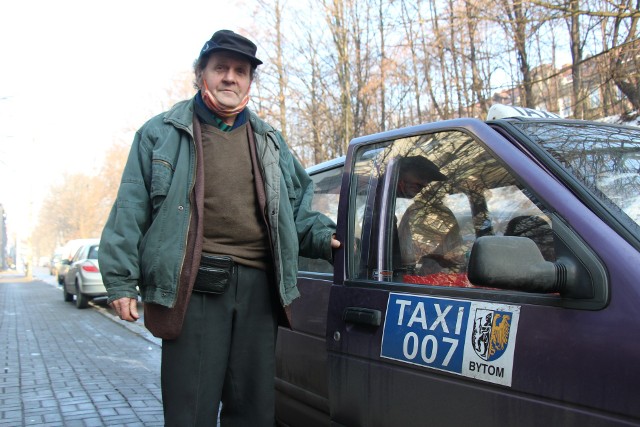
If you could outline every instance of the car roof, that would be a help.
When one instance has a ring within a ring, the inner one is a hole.
[[[101,240],[98,238],[88,238],[86,239],[74,239],[67,242],[64,246],[62,252],[63,256],[73,256],[77,251],[80,247],[89,244],[98,244]]]
[[[327,169],[331,169],[335,167],[343,166],[346,160],[346,156],[342,156],[337,158],[336,158],[314,165],[306,169],[307,173],[312,174],[320,172]]]

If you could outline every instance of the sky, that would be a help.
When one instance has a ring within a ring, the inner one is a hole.
[[[28,235],[38,217],[39,205],[52,183],[60,182],[64,173],[88,173],[101,167],[101,157],[113,142],[130,142],[136,129],[152,116],[161,112],[163,96],[176,78],[190,69],[202,46],[216,30],[224,28],[239,31],[250,26],[251,11],[244,1],[229,3],[221,0],[112,0],[100,2],[93,0],[0,0],[0,202],[5,210],[9,230],[23,238]]]

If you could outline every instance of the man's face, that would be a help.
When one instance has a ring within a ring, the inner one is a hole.
[[[206,81],[208,87],[211,93],[222,106],[229,108],[235,108],[240,104],[249,91],[251,83],[251,65],[249,61],[239,56],[222,52],[216,52],[211,55],[206,66],[201,72],[198,78],[202,86],[202,80]]]
[[[415,174],[410,172],[406,172],[408,173],[401,174],[398,180],[397,187],[397,197],[405,198],[410,199],[414,198],[422,189],[428,185],[430,181],[425,179],[422,179]]]

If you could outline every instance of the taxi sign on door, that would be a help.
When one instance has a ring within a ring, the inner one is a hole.
[[[449,372],[494,383],[510,386],[520,307],[519,306],[396,293],[390,293],[388,301],[381,348],[381,357]]]

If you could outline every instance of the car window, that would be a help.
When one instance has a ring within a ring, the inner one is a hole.
[[[337,214],[341,183],[343,167],[341,166],[331,169],[322,171],[311,175],[314,185],[314,196],[312,202],[311,208],[324,214],[337,223]],[[323,273],[333,273],[333,266],[328,261],[320,259],[314,259],[303,257],[299,257],[299,271],[305,271]]]
[[[471,136],[461,131],[451,131],[401,139],[361,149],[356,156],[355,171],[364,176],[353,180],[355,188],[352,192],[350,230],[353,250],[350,259],[350,278],[441,286],[474,287],[466,278],[467,264],[471,248],[477,238],[486,235],[510,235],[530,238],[537,244],[545,259],[551,261],[555,259],[550,218],[543,205],[508,171]]]
[[[99,247],[98,245],[92,245],[89,250],[89,252],[87,258],[90,259],[98,259],[98,255]]]
[[[81,259],[83,253],[85,248],[82,246],[78,248],[75,253],[71,260],[72,263],[78,261],[76,260]]]

